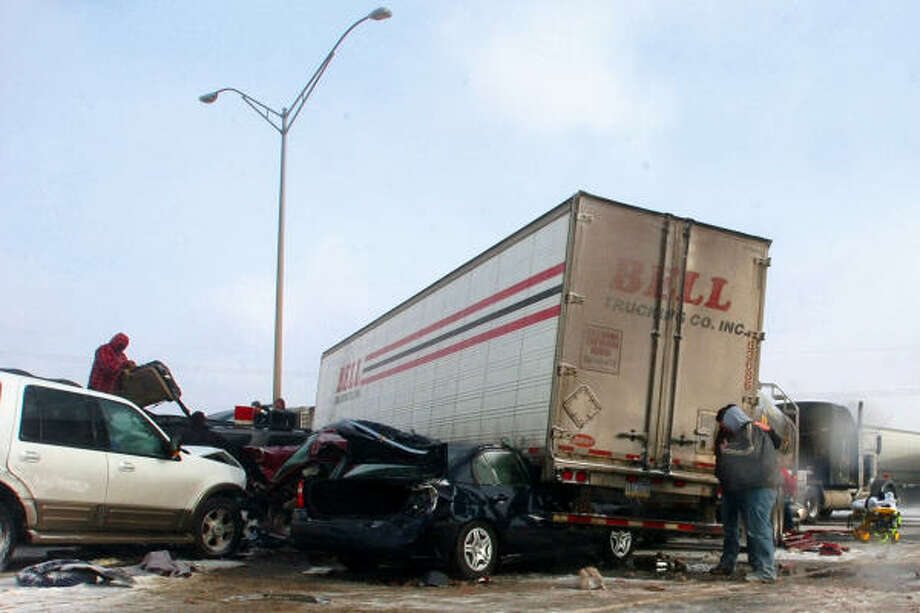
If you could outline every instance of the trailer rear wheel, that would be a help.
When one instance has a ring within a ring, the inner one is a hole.
[[[635,536],[632,531],[626,529],[616,528],[612,528],[608,534],[604,549],[604,556],[607,562],[614,565],[620,564],[627,559],[634,549],[635,541]]]

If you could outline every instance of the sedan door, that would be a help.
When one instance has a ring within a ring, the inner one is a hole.
[[[473,475],[487,502],[490,512],[494,514],[493,522],[500,532],[505,549],[504,554],[546,553],[554,544],[554,529],[548,516],[536,502],[530,477],[523,460],[511,449],[486,449],[473,458],[471,464]]]

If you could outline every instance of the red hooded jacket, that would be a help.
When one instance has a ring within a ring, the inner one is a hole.
[[[107,343],[102,345],[96,350],[88,385],[89,389],[110,393],[117,391],[119,378],[123,369],[132,364],[124,352],[129,343],[129,338],[123,333],[118,333]]]

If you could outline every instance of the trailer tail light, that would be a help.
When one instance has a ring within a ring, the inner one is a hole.
[[[557,474],[557,478],[566,483],[589,484],[589,472],[581,470],[577,471],[570,469],[565,469],[558,473]]]
[[[686,482],[684,481],[675,481],[674,484],[674,486],[678,488],[682,488],[686,486]]]
[[[297,491],[297,508],[305,508],[304,493],[305,481],[301,479],[298,483],[296,493]]]
[[[638,477],[634,476],[635,475],[630,475],[626,477],[626,481],[630,483],[634,483],[638,481]]]

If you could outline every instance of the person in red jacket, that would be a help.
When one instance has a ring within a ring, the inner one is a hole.
[[[135,363],[127,358],[124,352],[129,343],[129,337],[123,333],[116,333],[108,343],[102,345],[96,350],[88,384],[89,389],[110,393],[117,392],[120,375],[125,370],[135,367]]]

